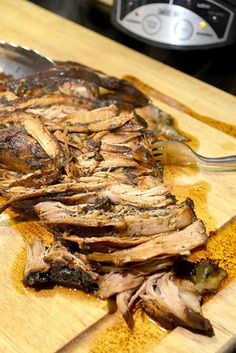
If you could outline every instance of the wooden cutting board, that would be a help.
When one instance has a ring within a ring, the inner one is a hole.
[[[190,77],[171,68],[57,16],[23,0],[0,0],[0,26],[1,40],[10,41],[36,49],[49,57],[61,60],[75,60],[120,77],[127,74],[135,76],[166,95],[174,98],[203,115],[231,124],[236,123],[236,101],[235,97]],[[28,236],[43,232],[33,223],[23,223],[17,217],[14,223],[6,212],[0,218],[0,247],[1,251],[0,262],[1,273],[0,280],[0,352],[51,353],[62,348],[61,352],[89,352],[91,343],[83,344],[89,337],[95,335],[96,322],[108,312],[107,303],[76,292],[62,289],[50,290],[37,293],[25,290],[20,281],[22,269],[24,242],[22,236]],[[232,345],[236,332],[236,315],[235,310],[236,282],[232,282],[204,307],[204,312],[214,325],[216,336],[210,339],[199,335],[194,335],[179,327],[159,342],[154,343],[151,352],[221,352],[228,345]],[[207,185],[209,190],[205,193],[205,201],[197,205],[197,210],[209,224],[217,228],[236,214],[236,172],[222,173],[178,174],[173,182],[178,183]],[[155,101],[159,106],[174,116],[180,129],[193,135],[197,140],[199,153],[211,156],[236,154],[236,143],[235,139],[179,111],[160,101]],[[83,331],[82,340],[71,345],[64,346]],[[213,223],[208,222],[211,217]]]

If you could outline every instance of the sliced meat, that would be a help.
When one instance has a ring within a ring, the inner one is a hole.
[[[146,276],[159,271],[162,270],[166,270],[172,266],[176,258],[177,257],[164,257],[162,258],[153,259],[142,262],[136,263],[132,263],[132,269],[128,263],[127,266],[125,266],[119,267],[112,264],[105,264],[97,262],[92,262],[94,267],[96,267],[97,271],[102,275],[111,273],[112,272],[116,273],[119,272],[125,272],[134,271],[137,273],[146,277]]]
[[[190,209],[184,204],[176,207],[164,209],[140,212],[135,208],[126,207],[119,205],[104,209],[103,208],[97,209],[93,204],[89,205],[83,205],[67,206],[58,202],[49,202],[45,201],[37,204],[34,208],[40,219],[48,224],[54,226],[71,224],[71,225],[95,227],[99,227],[114,226],[117,230],[121,232],[123,237],[134,236],[149,236],[164,232],[181,228],[191,223],[194,219]]]
[[[47,129],[40,121],[40,120],[28,114],[26,115],[19,115],[19,119],[21,119],[21,124],[25,129],[29,135],[33,137],[41,146],[51,159],[55,160],[59,163],[63,164],[63,154],[59,144],[53,137]]]
[[[137,213],[129,214],[125,217],[128,229],[126,230],[127,235],[146,236],[151,236],[159,233],[182,229],[192,223],[195,217],[190,207],[184,203],[178,206],[174,205],[168,206],[170,204],[174,201],[169,198],[159,203],[159,207],[163,207],[163,208],[145,211]]]
[[[48,70],[35,75],[29,76],[22,79],[11,80],[6,83],[6,88],[12,92],[19,97],[32,96],[37,96],[50,93],[55,93],[53,94],[61,93],[74,96],[93,99],[97,98],[99,91],[97,84],[93,81],[85,80],[82,78],[71,75],[71,71],[66,72],[58,69],[54,66]]]
[[[95,210],[87,214],[83,213],[83,207],[77,206],[66,206],[58,202],[42,202],[33,207],[39,216],[41,220],[48,224],[57,225],[68,225],[68,224],[85,227],[102,227],[113,226],[121,229],[126,227],[123,217],[113,217],[113,214],[105,213],[101,210]]]
[[[85,124],[89,124],[101,122],[116,117],[118,114],[118,110],[116,106],[115,105],[111,105],[109,106],[96,109],[89,111],[79,111],[75,113],[69,115],[65,118],[60,121],[57,122],[62,123],[66,123],[71,125],[76,124],[80,124],[84,125]]]
[[[116,302],[118,311],[121,313],[124,319],[127,323],[129,323],[130,315],[129,302],[132,296],[135,291],[135,288],[132,289],[128,290],[127,290],[117,294],[116,297]]]
[[[61,124],[61,120],[68,116],[78,112],[79,111],[87,112],[86,111],[88,110],[80,106],[76,107],[72,105],[63,105],[55,104],[55,105],[43,107],[31,108],[24,110],[28,113],[40,117],[40,118],[46,126],[49,126],[55,124]]]
[[[18,203],[23,203],[23,201],[30,200],[33,202],[31,207],[41,199],[45,198],[48,200],[52,200],[61,197],[61,201],[65,201],[69,197],[74,198],[75,201],[81,199],[85,202],[89,202],[92,195],[96,196],[96,192],[100,190],[109,186],[113,182],[109,181],[104,181],[104,179],[94,178],[87,179],[82,178],[76,182],[63,183],[51,185],[43,186],[37,189],[20,186],[12,187],[8,190],[4,190],[4,197],[9,198],[9,200],[1,204],[0,209],[0,213],[7,209],[7,208],[15,205]]]
[[[102,143],[100,148],[100,152],[102,156],[106,161],[107,157],[113,158],[117,158],[119,156],[131,159],[131,161],[135,161],[139,163],[139,164],[149,168],[154,165],[154,161],[153,157],[147,148],[140,144],[135,143],[121,144],[107,145],[103,143]]]
[[[197,291],[184,289],[174,283],[173,273],[169,272],[164,274],[161,276],[155,275],[150,277],[147,281],[145,287],[142,288],[142,291],[139,295],[141,299],[143,308],[149,315],[169,328],[178,325],[184,326],[196,330],[209,336],[213,335],[213,329],[209,321],[202,316],[201,312],[200,303],[201,297]]]
[[[140,286],[143,282],[145,278],[143,274],[139,273],[138,271],[134,271],[130,270],[131,271],[110,272],[109,274],[102,276],[100,276],[99,283],[99,289],[97,294],[100,298],[105,299],[106,299],[118,293],[120,293],[127,290],[136,288]]]
[[[68,286],[72,286],[78,288],[82,288],[87,292],[92,292],[97,289],[98,274],[94,272],[88,263],[85,256],[81,254],[71,254],[66,247],[62,246],[59,242],[55,242],[49,249],[44,257],[44,261],[50,265],[50,280],[54,283]]]
[[[76,124],[72,125],[68,124],[67,129],[68,132],[73,133],[71,132],[80,133],[88,133],[104,131],[113,131],[124,125],[133,118],[133,114],[128,112],[123,111],[125,112],[121,112],[118,116],[104,120],[96,122]],[[63,126],[58,124],[59,125],[50,125],[49,128],[52,131],[63,129]]]
[[[169,231],[179,230],[187,226],[193,222],[195,218],[191,208],[183,202],[181,205],[170,206],[169,208],[157,210],[139,212],[133,208],[133,215],[128,215],[128,208],[124,209],[124,218],[127,224],[128,229],[122,231],[122,236],[115,234],[112,236],[103,236],[99,234],[95,237],[84,238],[79,235],[72,234],[63,236],[65,240],[77,243],[81,249],[93,252],[95,251],[104,252],[121,248],[129,248],[146,242],[152,239],[156,234]]]
[[[39,115],[46,119],[48,122],[52,119],[58,117],[54,115],[57,113],[59,115],[58,118],[62,117],[70,113],[76,112],[79,110],[85,110],[96,109],[98,102],[87,99],[80,97],[58,94],[47,94],[37,97],[29,97],[19,98],[13,95],[15,98],[14,100],[10,100],[5,103],[0,105],[0,115],[2,116],[11,114],[18,111],[20,112],[23,111],[31,113],[35,115]],[[12,94],[11,92],[7,92],[8,94]]]
[[[113,263],[117,266],[122,266],[128,263],[145,261],[149,259],[166,256],[173,256],[181,254],[189,254],[190,250],[195,248],[206,243],[207,239],[205,232],[205,228],[202,222],[197,220],[192,224],[186,227],[184,230],[166,234],[167,235],[158,235],[149,241],[134,247],[130,249],[117,251],[109,254],[98,253],[94,252],[94,253],[87,255],[89,260],[104,262]]]
[[[122,248],[129,248],[140,244],[145,242],[149,240],[149,238],[147,237],[120,237],[116,236],[86,237],[87,238],[76,236],[78,235],[70,235],[64,234],[62,238],[68,241],[78,243],[80,249],[83,250],[91,252],[97,251],[102,252],[106,252],[117,249]]]
[[[108,132],[107,132],[100,135],[99,133],[94,136],[93,139],[94,140],[99,140],[105,145],[124,144],[131,142],[139,142],[141,139],[142,141],[142,133],[140,132],[127,132],[117,133],[116,131],[116,134]]]
[[[148,98],[132,84],[125,80],[121,80],[115,77],[108,76],[102,72],[93,69],[84,65],[76,63],[68,62],[67,65],[64,63],[58,63],[58,67],[59,66],[63,68],[67,67],[70,71],[75,70],[80,77],[87,80],[98,83],[96,84],[108,90],[117,92],[125,97],[127,101],[132,103],[136,106],[141,106],[147,104]]]
[[[144,190],[140,190],[136,187],[130,185],[122,184],[118,185],[113,185],[105,191],[105,195],[111,199],[114,203],[118,203],[125,204],[138,207],[148,208],[152,208],[159,207],[163,200],[167,200],[166,199],[165,195],[169,192],[168,188],[161,184],[158,186]]]

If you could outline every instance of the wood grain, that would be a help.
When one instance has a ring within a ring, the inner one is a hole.
[[[145,56],[57,16],[23,0],[0,0],[0,31],[2,40],[15,42],[38,50],[49,57],[61,60],[75,60],[105,71],[110,74],[121,77],[127,74],[135,76],[165,94],[173,97],[202,114],[225,122],[235,124],[236,110],[236,98],[230,95]],[[107,313],[106,302],[96,301],[77,292],[58,290],[38,294],[17,288],[13,273],[24,244],[21,233],[26,232],[28,228],[13,226],[6,213],[0,217],[0,246],[1,250],[0,265],[1,270],[0,283],[1,288],[0,297],[0,352],[53,353],[64,345]],[[236,321],[234,312],[236,289],[235,283],[232,283],[215,298],[208,303],[204,309],[206,316],[213,322],[216,332],[216,338],[209,339],[194,335],[182,329],[177,329],[161,342],[153,352],[201,352],[215,352],[229,342],[235,333]],[[216,221],[216,226],[221,225],[236,213],[235,196],[236,172],[190,175],[178,175],[175,182],[193,184],[200,180],[206,181],[210,186],[207,202],[209,212]],[[199,153],[212,156],[236,153],[236,143],[234,139],[158,101],[160,107],[173,115],[181,129],[195,136],[199,142]],[[86,352],[78,347],[78,352]]]

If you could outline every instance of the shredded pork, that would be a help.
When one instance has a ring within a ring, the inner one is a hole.
[[[118,309],[127,321],[137,302],[141,303],[145,311],[159,322],[174,325],[181,325],[209,335],[213,333],[210,322],[203,318],[199,304],[202,295],[189,277],[184,279],[191,285],[186,288],[173,270],[176,260],[180,261],[194,249],[205,244],[207,240],[204,224],[196,218],[193,202],[189,199],[180,204],[173,196],[169,187],[163,184],[162,175],[163,166],[156,162],[152,153],[152,144],[156,138],[167,138],[184,139],[173,126],[171,117],[153,105],[145,95],[129,82],[108,76],[103,73],[74,62],[58,63],[48,70],[26,78],[16,80],[8,78],[1,83],[0,112],[0,191],[5,200],[0,206],[0,213],[11,207],[20,213],[30,212],[38,217],[40,222],[52,230],[55,240],[48,249],[43,245],[38,234],[33,244],[28,244],[27,258],[24,277],[24,285],[38,288],[57,284],[79,288],[105,299],[116,295]],[[226,275],[220,271],[220,280]]]

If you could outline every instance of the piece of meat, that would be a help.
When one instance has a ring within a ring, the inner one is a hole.
[[[38,237],[36,237],[33,243],[34,244],[31,244],[27,243],[27,256],[25,265],[24,276],[24,284],[27,286],[33,286],[37,285],[42,286],[48,283],[49,281],[49,272],[50,266],[44,261],[44,257],[46,253],[46,249],[43,245],[41,239]]]
[[[125,184],[113,185],[105,191],[105,195],[110,198],[112,202],[124,204],[141,208],[152,208],[159,207],[163,200],[167,200],[165,195],[169,192],[168,188],[162,184],[158,186],[144,190],[140,190],[136,187],[130,185]]]
[[[77,243],[80,249],[85,251],[94,252],[100,252],[105,253],[114,250],[112,251],[122,248],[126,249],[140,244],[145,242],[150,239],[147,237],[128,237],[108,236],[86,237],[82,237],[75,235],[69,235],[65,234],[62,235],[63,239],[71,242]]]
[[[141,144],[136,143],[118,144],[110,145],[102,143],[100,147],[100,153],[102,157],[106,160],[108,158],[106,157],[115,158],[119,156],[131,159],[131,161],[135,161],[141,165],[145,167],[149,167],[154,165],[154,159],[147,147],[148,146],[144,146]]]
[[[50,133],[46,127],[42,124],[40,120],[28,114],[26,115],[18,115],[21,124],[25,129],[29,135],[33,137],[40,145],[52,160],[56,161],[58,165],[57,164],[58,168],[60,163],[63,164],[63,159],[64,157],[61,149],[59,144],[56,140]]]
[[[113,181],[108,180],[106,181],[102,178],[89,178],[89,180],[85,178],[81,178],[74,182],[64,183],[42,186],[38,189],[23,186],[12,186],[10,189],[4,190],[3,195],[10,200],[5,202],[0,205],[0,213],[7,209],[9,207],[15,206],[18,204],[24,204],[24,201],[31,201],[31,207],[33,207],[35,203],[37,203],[44,198],[48,200],[52,200],[60,197],[62,201],[66,201],[70,197],[74,199],[74,201],[81,199],[85,202],[91,202],[90,197],[96,196],[99,191],[100,190],[110,186]]]
[[[17,112],[28,112],[38,116],[42,116],[46,120],[44,121],[50,122],[50,119],[56,118],[55,114],[57,113],[59,118],[66,116],[68,113],[72,113],[77,112],[81,110],[89,110],[94,109],[99,106],[98,102],[93,100],[88,99],[81,97],[77,97],[68,95],[56,94],[48,94],[40,96],[33,97],[27,97],[19,98],[12,93],[7,91],[7,95],[12,94],[14,98],[6,102],[0,104],[0,117],[8,116]]]
[[[118,115],[118,110],[116,106],[114,105],[104,107],[100,108],[89,111],[79,111],[75,113],[67,115],[66,117],[61,119],[62,120],[56,121],[59,123],[63,123],[71,125],[76,124],[83,124],[81,125],[96,123],[100,122],[114,118]]]
[[[99,93],[98,85],[94,81],[90,80],[86,80],[75,75],[71,75],[71,70],[66,71],[68,72],[59,69],[54,66],[48,70],[41,72],[38,74],[15,80],[11,80],[6,83],[6,89],[12,91],[16,95],[20,97],[24,97],[28,95],[34,96],[38,96],[44,94],[52,93],[56,94],[58,93],[62,93],[66,95],[70,95],[79,97],[92,99],[96,99]]]
[[[76,256],[75,254],[71,254],[66,247],[62,246],[59,242],[55,242],[49,249],[46,249],[39,238],[36,238],[35,242],[31,245],[28,246],[27,255],[27,260],[25,269],[24,280],[25,285],[32,287],[43,287],[56,284],[80,288],[88,292],[93,292],[97,290],[98,274],[94,272],[83,255],[79,254]]]
[[[132,103],[136,106],[141,106],[147,104],[148,98],[140,91],[136,87],[125,80],[121,80],[114,77],[108,76],[102,72],[91,68],[81,64],[69,62],[67,64],[63,63],[58,63],[58,66],[62,66],[64,69],[66,65],[69,69],[77,70],[77,75],[83,76],[84,79],[88,79],[90,81],[96,81],[97,85],[107,89],[108,90],[117,92],[121,95],[127,99],[125,100]]]
[[[209,321],[202,316],[201,312],[200,303],[201,297],[197,291],[187,289],[177,285],[174,281],[173,274],[169,272],[162,275],[156,275],[152,276],[146,281],[146,285],[142,287],[142,292],[139,294],[144,310],[153,318],[169,328],[178,325],[184,326],[200,332],[210,336],[214,335],[213,329]]]
[[[0,120],[0,129],[3,134],[5,129],[10,129],[10,127],[18,129],[23,128],[27,134],[36,140],[47,154],[48,154],[50,158],[56,160],[63,159],[63,154],[61,148],[59,144],[53,136],[39,119],[31,114],[23,113],[19,113],[6,118]]]
[[[175,140],[181,141],[185,141],[188,139],[187,138],[178,132],[174,127],[174,125],[173,118],[168,114],[152,104],[150,104],[140,108],[136,108],[136,113],[146,120],[145,121],[148,123],[148,128],[152,131],[153,131],[156,137],[160,136],[160,137],[164,136],[165,138]]]
[[[191,208],[185,203],[177,206],[171,206],[163,210],[161,209],[158,213],[156,210],[139,212],[139,216],[137,219],[137,211],[133,210],[135,215],[131,216],[125,215],[125,220],[130,222],[129,228],[123,231],[122,237],[116,236],[101,236],[99,233],[98,236],[85,238],[75,234],[69,235],[63,235],[64,239],[77,243],[81,249],[90,251],[91,252],[98,251],[105,252],[112,249],[129,248],[146,242],[152,239],[155,234],[167,231],[171,231],[178,230],[187,226],[193,222],[195,218]],[[124,213],[128,213],[125,210]],[[130,223],[132,219],[133,223]],[[143,236],[139,234],[143,234]]]
[[[120,293],[127,290],[137,288],[143,283],[145,276],[137,271],[133,271],[131,270],[129,271],[110,272],[109,274],[102,276],[100,276],[99,283],[99,289],[97,293],[98,296],[103,299],[106,299],[118,293]]]
[[[43,107],[31,108],[25,110],[25,112],[32,114],[41,118],[39,119],[42,120],[45,125],[48,126],[55,124],[61,123],[61,120],[66,118],[68,116],[78,112],[79,111],[87,112],[87,109],[84,108],[79,106],[78,107],[71,105],[63,105],[55,104],[55,105]]]
[[[146,276],[159,271],[162,270],[166,270],[170,268],[173,264],[176,258],[177,257],[165,257],[161,258],[153,259],[138,263],[133,263],[131,269],[129,264],[126,266],[119,267],[111,264],[104,264],[96,262],[93,262],[93,264],[97,269],[97,271],[101,274],[108,274],[112,272],[129,271],[135,271],[141,275]]]
[[[67,131],[71,133],[73,132],[78,133],[88,133],[104,131],[113,131],[124,125],[133,118],[133,114],[128,112],[123,111],[117,116],[108,118],[108,119],[96,122],[93,122],[89,123],[89,122],[70,124],[67,125]],[[62,125],[51,125],[47,127],[52,131],[58,130],[62,129]]]
[[[23,79],[13,80],[10,81],[5,84],[6,89],[11,91],[18,96],[33,95],[45,92],[55,92],[68,81],[71,85],[80,84],[84,86],[88,85],[94,85],[94,87],[102,87],[112,91],[116,91],[125,96],[127,101],[130,102],[136,106],[142,106],[148,103],[148,98],[134,86],[127,81],[118,79],[114,77],[107,76],[104,74],[91,69],[79,64],[73,64],[64,65],[66,64],[59,64],[47,70]],[[69,90],[70,94],[75,91],[70,85]],[[78,93],[82,93],[80,89]]]
[[[128,263],[145,261],[149,259],[166,256],[172,256],[184,254],[184,255],[189,254],[191,250],[197,247],[206,243],[207,239],[205,232],[205,228],[202,222],[197,220],[192,224],[188,226],[181,231],[177,231],[172,233],[168,233],[164,235],[158,235],[149,241],[126,250],[115,251],[115,252],[106,254],[93,252],[93,253],[88,255],[89,260],[104,262],[113,263],[117,266],[122,266]]]
[[[8,189],[11,184],[16,182],[19,178],[19,173],[15,171],[9,170],[3,165],[1,166],[0,167],[0,190],[3,189]]]
[[[94,136],[93,139],[93,140],[97,140],[101,141],[101,143],[105,145],[124,144],[131,142],[137,142],[142,141],[142,133],[140,132],[124,132],[120,133],[116,132],[116,134],[108,132],[106,132],[101,135],[99,133]]]
[[[149,236],[164,232],[178,229],[190,224],[194,218],[190,209],[185,204],[173,208],[159,209],[147,211],[146,210],[142,211],[135,208],[118,205],[111,205],[110,208],[103,209],[103,203],[99,204],[101,208],[94,207],[95,205],[91,204],[67,206],[59,202],[55,202],[45,201],[46,202],[41,202],[34,206],[34,209],[42,221],[52,226],[58,226],[73,225],[85,227],[101,227],[112,226],[125,237],[130,236]]]
[[[45,172],[54,168],[54,162],[38,142],[37,140],[30,136],[24,128],[12,126],[4,129],[0,129],[0,163],[3,163],[7,169],[20,172],[27,173],[34,172],[40,169],[41,173]]]
[[[99,94],[99,89],[97,85],[91,82],[87,81],[73,80],[69,81],[66,81],[60,85],[58,85],[58,90],[62,93],[66,95],[69,95],[78,97],[82,97],[84,98],[93,100],[97,98]]]
[[[117,294],[116,297],[117,310],[121,313],[124,319],[128,324],[130,320],[130,313],[129,302],[136,288],[132,288],[134,289],[127,290]]]
[[[101,210],[93,210],[86,214],[83,210],[84,206],[66,206],[58,202],[42,202],[33,207],[34,209],[42,221],[48,224],[56,226],[61,225],[70,225],[68,224],[84,227],[103,227],[112,226],[121,229],[126,227],[123,217],[112,217],[114,216],[113,212],[112,214],[106,213]]]
[[[184,204],[178,206],[174,205],[168,206],[171,202],[171,199],[165,199],[168,201],[159,204],[160,209],[148,210],[144,210],[143,212],[130,214],[125,217],[125,220],[128,227],[126,231],[127,235],[146,236],[151,236],[159,233],[182,229],[183,227],[187,226],[193,222],[195,216],[194,215],[191,208],[184,203]]]

